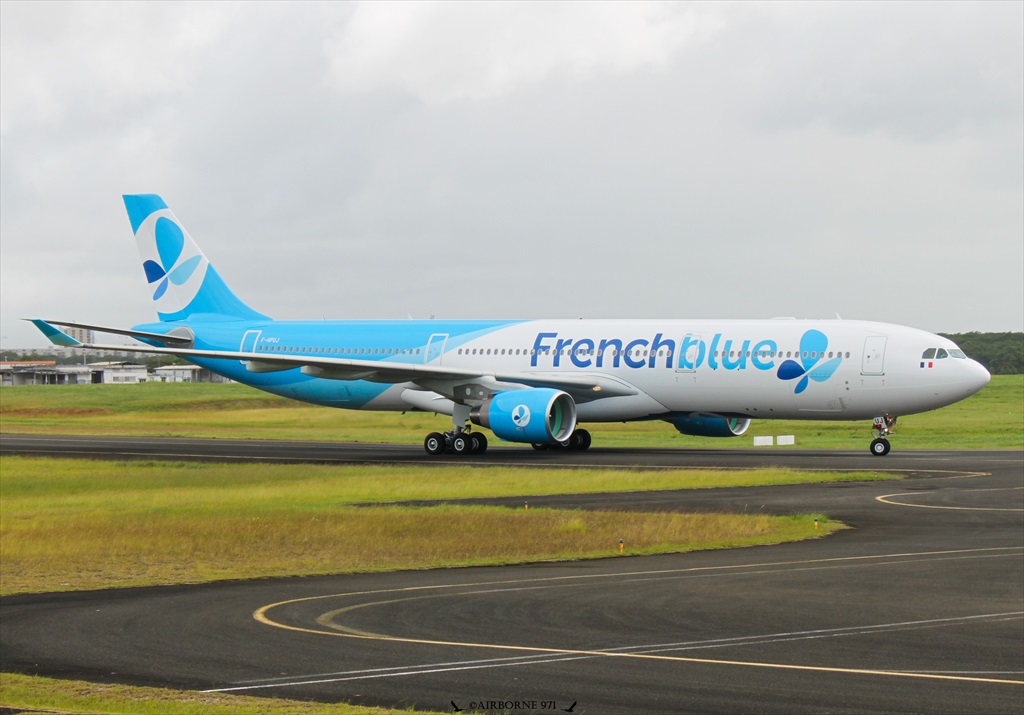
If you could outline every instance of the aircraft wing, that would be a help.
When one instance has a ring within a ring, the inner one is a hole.
[[[52,343],[60,346],[150,354],[164,354],[187,358],[223,359],[242,361],[249,372],[258,373],[279,372],[296,369],[309,376],[337,380],[363,380],[386,384],[415,383],[429,390],[437,391],[438,386],[470,383],[474,381],[560,389],[570,394],[579,402],[618,396],[636,395],[638,391],[627,383],[610,376],[598,374],[568,375],[545,373],[491,371],[379,360],[366,360],[298,354],[282,354],[221,350],[205,350],[179,346],[186,342],[191,346],[192,334],[162,334],[81,324],[33,319],[33,323]],[[169,347],[111,345],[81,342],[61,331],[55,325],[69,326],[171,343]]]

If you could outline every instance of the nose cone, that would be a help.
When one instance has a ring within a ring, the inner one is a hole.
[[[965,374],[965,387],[968,391],[968,394],[973,394],[979,391],[989,384],[991,376],[987,369],[975,360],[969,359],[967,362]]]

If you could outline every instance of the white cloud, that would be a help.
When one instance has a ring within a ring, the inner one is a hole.
[[[1020,126],[1024,116],[1024,54],[1020,39],[1024,20],[1024,3],[964,3],[948,2],[935,5],[912,3],[807,3],[797,12],[764,12],[756,14],[757,32],[736,32],[724,44],[727,51],[754,59],[738,77],[737,100],[757,117],[758,126],[770,131],[800,130],[819,121],[853,134],[883,132],[908,141],[945,141],[972,133],[984,125]],[[741,38],[751,44],[743,48],[736,43]]]
[[[148,100],[185,91],[202,68],[202,52],[216,42],[228,28],[238,7],[227,3],[127,2],[5,2],[0,4],[0,132],[6,136],[15,127],[40,124],[54,126],[66,118],[71,104],[82,100],[98,111],[109,112],[133,100]]]
[[[547,2],[543,3],[497,2],[390,2],[358,4],[349,22],[325,46],[331,58],[331,78],[335,86],[348,91],[393,90],[407,92],[428,103],[494,98],[552,78],[586,79],[595,75],[663,69],[690,43],[705,40],[725,28],[726,4],[687,4],[671,2]]]

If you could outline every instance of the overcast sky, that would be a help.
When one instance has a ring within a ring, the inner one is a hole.
[[[40,317],[125,326],[156,318],[120,195],[160,193],[237,294],[258,310],[278,318],[644,317],[713,318],[794,316],[875,319],[937,331],[1024,330],[1024,3],[360,3],[0,2],[0,326],[4,348],[45,344],[21,318]]]

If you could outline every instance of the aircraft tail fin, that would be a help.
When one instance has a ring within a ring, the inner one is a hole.
[[[146,276],[160,320],[165,322],[183,320],[187,318],[217,320],[263,319],[267,317],[250,308],[233,293],[176,218],[161,197],[153,194],[124,195],[124,202],[137,243]]]

